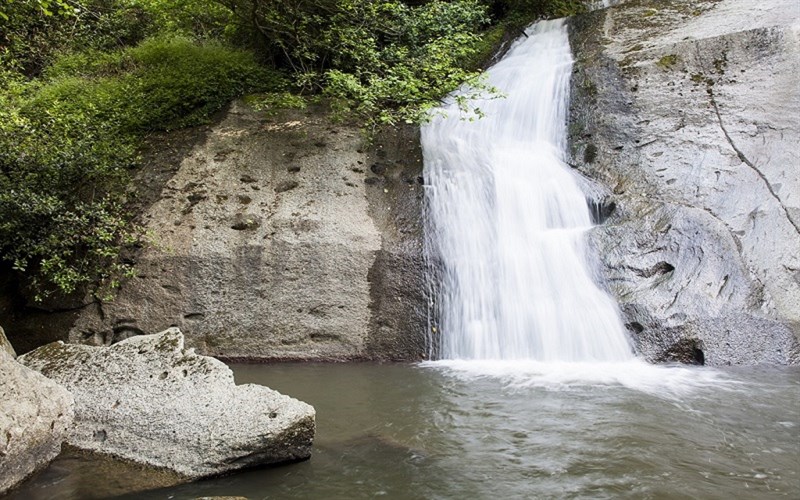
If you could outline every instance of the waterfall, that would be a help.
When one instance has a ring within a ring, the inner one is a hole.
[[[564,20],[540,22],[527,30],[525,37],[518,40],[502,60],[488,70],[489,83],[504,93],[505,97],[474,102],[485,116],[474,120],[464,119],[454,98],[442,105],[444,113],[422,128],[427,210],[426,253],[436,272],[432,334],[439,359],[485,360],[529,360],[541,362],[616,362],[634,359],[615,303],[593,280],[584,237],[592,223],[586,200],[564,158],[567,141],[566,127],[572,57]]]

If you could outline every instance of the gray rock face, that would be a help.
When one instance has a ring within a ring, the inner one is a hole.
[[[60,451],[74,417],[73,398],[67,390],[35,371],[20,365],[5,349],[5,337],[0,328],[0,494],[2,494],[49,463]]]
[[[651,360],[705,361],[710,364],[800,363],[800,102],[800,10],[793,0],[746,1],[742,0],[656,2],[631,1],[573,20],[571,41],[576,54],[570,129],[572,164],[595,182],[594,199],[609,218],[592,234],[608,289],[617,297],[639,352]]]
[[[69,444],[82,449],[112,455],[149,466],[168,469],[188,478],[211,476],[247,467],[305,459],[310,456],[315,427],[314,407],[264,387],[251,384],[236,386],[230,369],[220,361],[184,349],[183,335],[175,328],[157,334],[133,337],[109,347],[97,347],[52,343],[20,357],[20,362],[67,387],[75,397],[75,422],[68,439]]]
[[[2,327],[0,327],[0,354],[3,353],[7,354],[12,359],[16,358],[16,352],[11,344],[8,340]]]
[[[366,349],[368,359],[417,360],[426,356],[429,350],[426,344],[427,308],[425,273],[426,267],[423,257],[423,166],[418,127],[408,126],[385,130],[375,138],[375,146],[368,156],[367,185],[366,189],[370,215],[380,229],[381,247],[369,272],[370,294],[370,319]]]
[[[138,276],[127,282],[114,302],[81,309],[70,331],[69,341],[104,346],[134,335],[153,333],[172,325],[185,332],[187,344],[200,352],[229,359],[291,359],[314,360],[381,359],[420,359],[424,325],[420,218],[421,204],[406,201],[421,198],[422,189],[417,180],[422,165],[409,153],[417,144],[397,154],[381,145],[369,152],[358,128],[332,124],[322,110],[290,111],[271,119],[241,103],[235,103],[219,124],[212,126],[194,147],[173,159],[175,171],[158,182],[152,165],[143,172],[136,184],[153,183],[156,192],[152,204],[144,209],[143,219],[155,242],[137,257]],[[399,290],[389,287],[400,275],[410,287]],[[371,167],[379,162],[386,166],[376,174]]]

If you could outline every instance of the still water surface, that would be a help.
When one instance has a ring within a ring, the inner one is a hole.
[[[611,381],[521,384],[514,377],[472,375],[436,366],[353,364],[233,365],[238,383],[260,383],[313,404],[317,411],[317,434],[313,457],[305,462],[152,491],[131,493],[142,486],[140,481],[98,473],[86,459],[63,458],[17,493],[16,498],[94,498],[125,494],[131,499],[186,499],[214,495],[239,495],[254,499],[277,498],[351,499],[380,497],[406,499],[561,498],[800,498],[800,368],[695,369],[685,372],[701,382],[684,391],[637,390]]]

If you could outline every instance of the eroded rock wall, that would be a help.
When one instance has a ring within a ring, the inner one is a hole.
[[[593,195],[607,220],[593,234],[606,284],[621,304],[626,323],[640,353],[652,360],[705,361],[712,364],[800,363],[800,85],[800,5],[791,0],[652,1],[634,0],[572,20],[571,41],[577,58],[573,76],[570,128],[572,165],[596,183]]]
[[[137,182],[156,193],[143,209],[143,218],[153,243],[137,256],[137,277],[126,282],[115,301],[83,307],[69,334],[69,341],[97,345],[110,344],[134,335],[154,333],[170,326],[181,327],[189,345],[202,353],[231,359],[278,360],[420,359],[423,330],[420,313],[422,270],[419,215],[421,208],[420,162],[414,158],[415,138],[412,131],[386,131],[368,148],[359,128],[332,123],[323,110],[288,111],[270,117],[236,101],[220,122],[207,129],[195,146],[172,159],[173,166],[146,167]]]

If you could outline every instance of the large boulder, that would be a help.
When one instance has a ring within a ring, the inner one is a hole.
[[[112,455],[149,466],[169,469],[187,478],[197,478],[216,475],[248,467],[307,459],[310,455],[315,429],[315,411],[311,406],[265,387],[251,384],[236,386],[231,370],[222,362],[184,349],[184,337],[178,329],[173,328],[158,334],[135,336],[109,347],[98,347],[52,343],[20,357],[20,362],[65,385],[75,395],[76,419],[67,443],[82,449]]]
[[[800,141],[800,11],[795,0],[766,0],[662,1],[644,0],[621,3],[615,7],[574,19],[570,38],[577,58],[573,78],[570,129],[572,165],[599,183],[594,192],[599,219],[606,221],[592,234],[609,288],[620,302],[627,325],[641,355],[655,361],[690,361],[717,364],[800,363],[800,172],[797,146]]]
[[[67,390],[35,371],[20,365],[12,356],[13,351],[0,328],[0,495],[48,464],[59,452],[73,420],[73,398]]]

